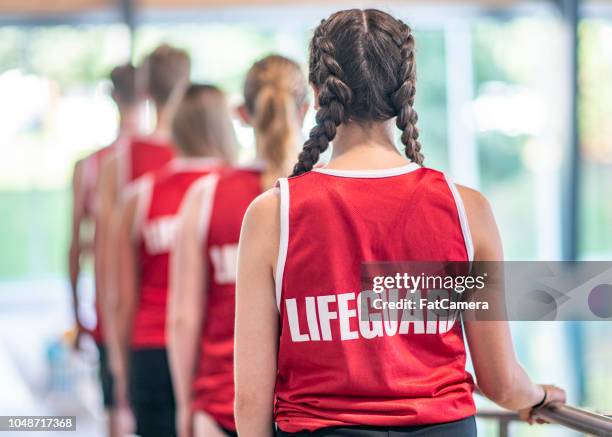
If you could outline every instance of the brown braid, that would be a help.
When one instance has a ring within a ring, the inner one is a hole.
[[[416,76],[415,43],[410,27],[400,20],[397,20],[403,30],[401,37],[396,43],[401,53],[402,61],[399,67],[398,77],[400,84],[399,88],[393,95],[392,99],[397,112],[396,125],[402,131],[401,140],[405,147],[405,153],[408,159],[420,165],[424,160],[424,156],[420,151],[422,146],[418,140],[419,132],[417,127],[418,115],[413,106],[416,92]]]
[[[401,139],[406,148],[406,157],[421,165],[423,159],[417,126],[418,116],[413,106],[416,92],[416,75],[415,42],[410,27],[386,13],[373,9],[362,10],[354,9],[334,13],[316,28],[310,47],[310,81],[319,92],[319,110],[316,116],[316,124],[304,146],[292,175],[298,175],[311,170],[336,134],[337,127],[341,124],[351,122],[367,125],[372,122],[383,122],[396,117],[396,124],[402,132]]]
[[[310,171],[318,161],[320,156],[329,146],[336,134],[336,127],[346,121],[345,106],[349,104],[351,99],[351,90],[343,81],[344,74],[341,67],[335,59],[335,49],[333,44],[326,36],[325,20],[323,20],[315,32],[311,45],[311,58],[310,81],[315,84],[319,84],[319,109],[316,115],[316,125],[312,129],[295,166],[291,176],[295,176]]]

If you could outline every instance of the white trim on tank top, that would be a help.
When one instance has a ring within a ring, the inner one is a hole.
[[[127,185],[125,192],[125,196],[133,195],[131,193],[135,192],[137,197],[136,202],[136,206],[132,230],[132,237],[134,241],[140,241],[141,233],[151,205],[153,186],[153,179],[150,174],[146,174]]]
[[[473,262],[474,252],[474,248],[466,212],[464,204],[460,194],[454,182],[450,179],[448,175],[444,174],[446,181],[453,196],[458,213],[461,228],[465,244],[469,263]]]
[[[196,180],[197,187],[192,187],[195,189],[202,192],[200,211],[198,225],[197,238],[203,246],[207,244],[214,199],[215,197],[217,184],[219,179],[219,175],[215,173],[204,176],[197,181]]]
[[[354,178],[380,178],[400,175],[408,173],[421,168],[421,166],[413,162],[409,162],[408,164],[398,167],[380,169],[368,170],[337,169],[322,167],[312,169],[313,172],[321,173],[334,176]]]
[[[279,248],[275,276],[275,290],[277,307],[280,313],[283,275],[287,256],[289,236],[289,204],[290,200],[289,193],[289,187],[287,178],[281,178],[278,180],[278,184],[280,191],[280,229]]]

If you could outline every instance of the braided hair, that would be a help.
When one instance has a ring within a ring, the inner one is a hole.
[[[316,115],[316,123],[303,147],[293,171],[292,177],[310,171],[334,138],[339,125],[346,122],[367,123],[389,120],[395,116],[397,127],[402,131],[401,140],[405,147],[405,154],[408,159],[421,165],[424,159],[418,139],[419,133],[417,126],[418,116],[413,106],[416,92],[416,76],[415,43],[411,29],[403,22],[381,11],[373,9],[362,10],[354,9],[335,13],[321,23],[315,30],[310,46],[309,79],[319,94],[319,108]]]

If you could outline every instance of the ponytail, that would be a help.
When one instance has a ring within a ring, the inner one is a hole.
[[[298,117],[296,102],[290,90],[268,85],[263,88],[256,97],[255,104],[253,125],[256,131],[257,140],[268,162],[275,168],[282,168],[288,157],[287,148],[295,143],[299,128],[297,121]]]
[[[284,57],[276,55],[270,55],[255,63],[248,72],[245,82],[244,91],[245,105],[252,119],[252,124],[255,130],[258,145],[268,163],[277,169],[285,168],[287,160],[291,158],[290,150],[296,146],[300,128],[299,111],[307,102],[307,84],[304,76],[298,64]]]

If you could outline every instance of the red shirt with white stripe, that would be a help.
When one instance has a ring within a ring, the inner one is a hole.
[[[280,429],[290,432],[336,426],[368,425],[373,426],[406,426],[432,424],[458,420],[475,414],[472,377],[465,370],[465,350],[460,321],[428,323],[423,320],[363,321],[359,318],[362,262],[407,261],[467,261],[471,261],[473,250],[462,203],[455,186],[440,172],[411,163],[400,168],[371,171],[336,170],[321,168],[296,177],[280,180],[281,200],[281,236],[276,278],[277,296],[280,312],[280,332],[276,389],[275,420]]]
[[[136,182],[138,191],[138,203],[134,229],[139,249],[138,263],[139,281],[139,299],[133,325],[131,345],[133,349],[150,348],[162,348],[166,347],[165,329],[167,297],[169,284],[169,256],[177,232],[177,216],[182,201],[190,186],[199,178],[217,170],[220,165],[220,160],[209,158],[176,158],[158,171],[145,176]]]
[[[235,430],[234,413],[234,368],[233,364],[235,305],[235,290],[237,255],[238,244],[243,217],[249,205],[261,192],[261,170],[253,168],[229,169],[220,174],[218,181],[209,181],[206,195],[203,196],[204,204],[212,205],[211,209],[203,208],[203,212],[209,211],[210,217],[203,217],[202,222],[209,225],[203,229],[203,247],[208,268],[208,278],[205,316],[201,334],[200,353],[193,385],[193,409],[203,411],[215,419],[218,424],[227,429]]]

